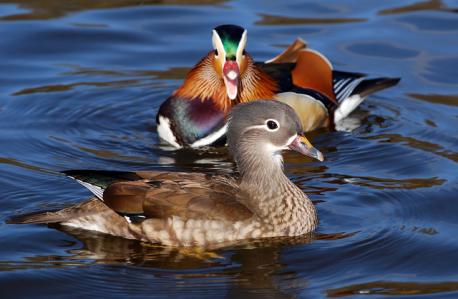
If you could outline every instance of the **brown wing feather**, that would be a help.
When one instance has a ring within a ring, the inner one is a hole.
[[[296,63],[295,67],[291,73],[294,85],[303,88],[316,90],[326,95],[329,99],[335,103],[337,102],[333,88],[333,70],[332,65],[327,58],[317,51],[309,49],[307,49],[307,45],[302,39],[298,38],[283,52],[270,60],[266,61],[266,63]]]
[[[150,218],[165,219],[174,216],[178,216],[184,219],[203,219],[235,221],[247,219],[252,216],[252,212],[241,202],[240,191],[236,182],[232,179],[220,176],[212,176],[199,173],[174,173],[152,172],[140,172],[136,174],[145,179],[138,181],[117,182],[108,186],[104,193],[104,203],[117,212],[126,213],[141,213]]]
[[[300,52],[301,51],[306,48],[307,48],[307,45],[305,41],[300,38],[298,38],[290,45],[289,45],[287,49],[278,55],[271,59],[265,62],[266,63],[292,63],[296,62]]]
[[[150,187],[146,182],[140,181],[130,181],[128,182],[117,182],[113,183],[106,188],[103,195],[104,203],[109,207],[117,212],[127,214],[143,214],[143,202],[146,194]]]

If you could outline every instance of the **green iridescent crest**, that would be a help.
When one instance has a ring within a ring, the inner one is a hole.
[[[238,42],[235,41],[228,38],[222,40],[223,44],[223,45],[226,52],[226,57],[230,59],[236,57],[237,50],[238,46]]]
[[[235,59],[236,57],[239,44],[245,31],[245,28],[235,25],[227,24],[225,25],[220,25],[214,29],[219,37],[226,53],[226,58],[231,59]]]

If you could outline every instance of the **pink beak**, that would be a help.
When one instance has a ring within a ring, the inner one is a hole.
[[[240,72],[238,65],[236,61],[230,61],[230,60],[225,62],[223,69],[223,77],[226,88],[226,90],[228,97],[232,100],[233,100],[237,97],[238,93],[238,86],[239,82]]]
[[[302,135],[297,135],[296,137],[291,143],[288,147],[292,150],[296,151],[302,154],[316,159],[320,161],[324,161],[324,157],[322,153],[312,146],[312,144],[308,141],[306,137]]]

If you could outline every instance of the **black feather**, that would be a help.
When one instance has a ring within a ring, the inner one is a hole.
[[[363,98],[371,94],[384,89],[388,88],[397,84],[400,80],[400,78],[389,78],[385,77],[369,79],[365,79],[366,74],[338,71],[333,71],[333,77],[334,91],[336,95],[337,100],[339,103],[343,101],[349,97],[357,94]]]
[[[380,90],[382,90],[393,86],[400,82],[401,78],[376,78],[374,79],[367,79],[362,81],[353,91],[351,95],[358,94],[362,97],[365,97]]]
[[[295,63],[270,63],[256,62],[255,65],[260,68],[270,76],[277,84],[278,90],[276,91],[277,93],[291,91],[295,87],[292,81],[292,77],[291,73],[295,66]]]
[[[170,122],[170,127],[175,137],[178,144],[183,145],[189,145],[221,129],[225,124],[226,113],[223,110],[222,112],[211,98],[203,99],[199,98],[187,99],[176,96],[171,96],[166,101],[161,104],[157,115],[156,122],[159,123],[159,117],[166,117]],[[221,144],[221,140],[224,136],[218,140],[214,142]]]
[[[133,172],[112,171],[90,170],[67,170],[61,172],[70,177],[99,187],[105,190],[107,186],[115,182],[119,181],[134,180],[138,180],[143,179]]]

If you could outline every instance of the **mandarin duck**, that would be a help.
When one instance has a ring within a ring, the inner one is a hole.
[[[190,70],[181,86],[161,104],[156,117],[158,136],[177,148],[185,146],[194,148],[203,146],[224,144],[227,116],[231,108],[237,104],[260,99],[274,99],[287,103],[295,109],[301,119],[304,131],[310,131],[322,127],[333,128],[335,124],[347,116],[370,94],[398,83],[400,78],[384,78],[366,79],[364,74],[335,71],[328,59],[318,52],[307,48],[302,40],[298,39],[281,54],[266,62],[255,62],[245,49],[247,41],[247,30],[237,25],[222,25],[214,28],[212,39],[214,49],[210,52]]]
[[[317,224],[317,214],[314,206],[309,199],[283,172],[281,150],[291,149],[322,161],[323,155],[312,146],[302,134],[302,124],[294,110],[286,104],[272,100],[244,103],[233,108],[228,121],[228,147],[238,167],[238,177],[178,172],[147,171],[131,173],[127,172],[92,171],[76,170],[63,172],[91,190],[95,198],[55,212],[43,212],[13,217],[8,223],[58,223],[62,225],[101,232],[117,236],[170,246],[209,246],[239,241],[247,239],[287,236],[299,236],[313,231]]]

